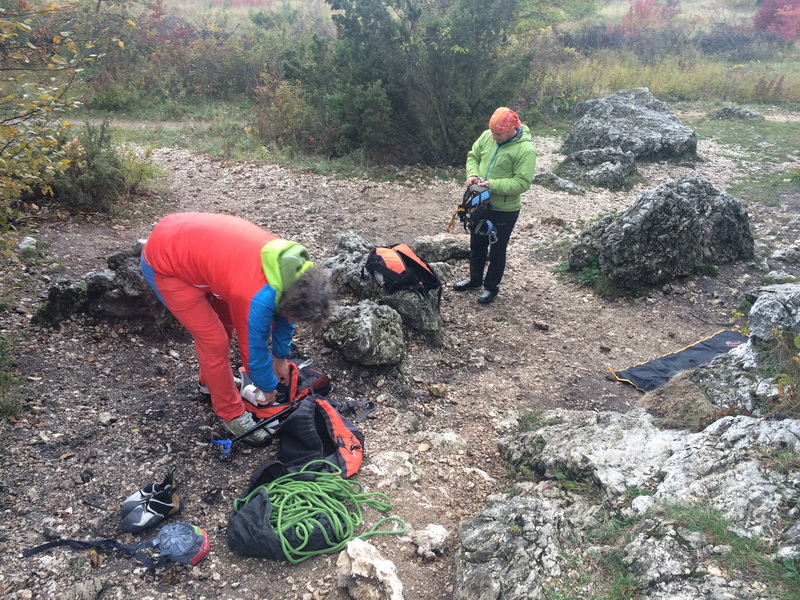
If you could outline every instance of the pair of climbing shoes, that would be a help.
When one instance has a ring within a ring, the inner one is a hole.
[[[159,524],[168,517],[177,514],[181,509],[181,504],[174,485],[172,473],[168,473],[161,483],[153,483],[130,495],[123,503],[121,509],[122,520],[119,528],[124,532],[133,533],[138,533]]]

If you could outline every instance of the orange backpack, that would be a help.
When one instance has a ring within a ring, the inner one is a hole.
[[[399,243],[388,246],[379,246],[371,250],[362,269],[362,278],[367,278],[371,276],[389,293],[404,289],[418,294],[421,298],[427,297],[430,291],[441,288],[441,284],[439,278],[428,263],[422,259],[405,243]]]

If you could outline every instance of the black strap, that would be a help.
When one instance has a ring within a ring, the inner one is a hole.
[[[376,407],[374,403],[370,401],[336,401],[336,403],[332,403],[340,413],[344,414],[348,413],[353,416],[353,422],[360,422],[366,419],[369,414],[374,411]]]
[[[137,559],[149,569],[152,570],[162,566],[166,560],[166,557],[160,557],[158,561],[154,562],[139,551],[142,549],[153,546],[153,541],[148,541],[135,545],[130,546],[124,545],[114,540],[109,539],[90,541],[81,541],[75,540],[63,539],[46,543],[27,550],[23,552],[23,557],[29,557],[40,552],[64,545],[76,550],[83,550],[96,547],[99,548],[111,548],[122,551]]]

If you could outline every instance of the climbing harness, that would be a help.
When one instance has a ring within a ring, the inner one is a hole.
[[[466,189],[461,203],[452,216],[446,232],[453,233],[456,219],[460,221],[464,228],[477,235],[486,235],[489,239],[489,244],[497,242],[497,233],[492,221],[488,219],[491,208],[491,192],[489,188],[473,184]]]

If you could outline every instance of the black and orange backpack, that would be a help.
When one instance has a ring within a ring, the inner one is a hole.
[[[441,285],[439,278],[428,263],[422,259],[405,243],[399,243],[393,245],[376,247],[371,250],[362,269],[362,278],[366,279],[372,277],[389,293],[395,292],[399,290],[406,290],[416,293],[422,298],[427,297],[432,290],[440,289]]]

